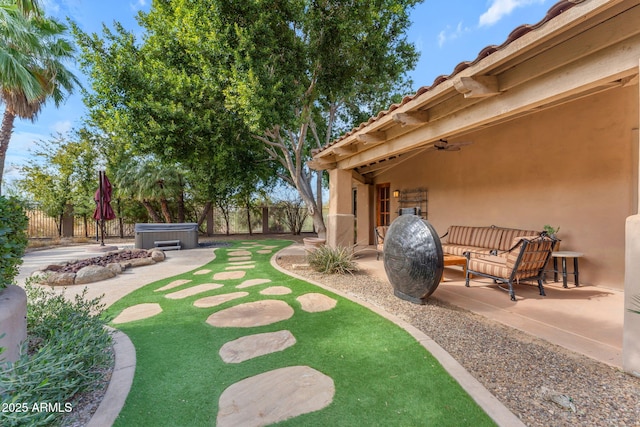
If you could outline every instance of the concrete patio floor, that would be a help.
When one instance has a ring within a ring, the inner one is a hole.
[[[445,279],[430,297],[446,302],[494,320],[570,350],[622,369],[622,346],[624,307],[624,295],[622,291],[587,285],[575,287],[571,282],[565,290],[560,282],[553,282],[551,274],[545,284],[546,297],[540,296],[536,285],[521,284],[515,286],[516,302],[510,300],[508,293],[498,288],[491,280],[482,278],[472,279],[470,287],[466,288],[461,267],[446,267],[444,273]],[[357,262],[362,269],[386,281],[388,280],[385,272],[382,256],[376,261],[376,249],[372,248],[358,251]]]

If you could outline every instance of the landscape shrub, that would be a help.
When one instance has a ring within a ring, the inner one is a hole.
[[[101,302],[102,297],[86,300],[86,289],[71,302],[63,295],[34,286],[27,280],[26,288],[28,299],[27,330],[29,343],[18,360],[0,368],[0,403],[13,411],[3,412],[2,426],[46,426],[59,424],[61,418],[74,407],[78,394],[94,388],[102,377],[105,370],[112,366],[111,335],[104,327],[106,321],[100,317],[104,306]],[[49,405],[43,412],[38,405]]]
[[[357,265],[353,258],[354,254],[352,247],[339,247],[333,248],[326,245],[323,245],[307,255],[307,259],[310,266],[317,271],[326,274],[341,274],[352,273],[358,270]]]
[[[13,283],[14,278],[18,273],[18,268],[22,261],[22,257],[28,242],[26,231],[28,224],[28,218],[25,214],[23,208],[17,199],[0,196],[0,290]]]

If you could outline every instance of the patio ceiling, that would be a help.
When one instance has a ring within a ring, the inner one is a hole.
[[[545,18],[535,26],[519,26],[500,47],[490,46],[482,50],[475,61],[459,64],[451,75],[438,77],[432,86],[422,88],[414,95],[406,98],[330,144],[317,151],[309,166],[315,169],[351,169],[358,180],[365,181],[432,146],[441,138],[453,142],[463,140],[465,135],[476,130],[501,123],[619,86],[638,84],[638,59],[640,55],[640,8],[637,1],[587,0],[582,2],[561,1],[552,7]]]

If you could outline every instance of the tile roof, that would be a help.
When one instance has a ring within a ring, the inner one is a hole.
[[[438,76],[430,86],[423,86],[417,90],[415,94],[405,96],[400,103],[391,105],[388,109],[380,112],[375,116],[373,116],[366,122],[361,123],[359,126],[344,134],[340,137],[319,149],[313,150],[314,155],[321,152],[367,126],[375,122],[425,93],[433,89],[445,81],[449,80],[457,74],[492,54],[503,49],[514,41],[531,31],[538,29],[552,19],[571,8],[577,4],[582,3],[589,0],[561,0],[550,8],[543,19],[535,24],[526,24],[516,27],[502,44],[498,46],[494,45],[490,45],[482,49],[473,61],[463,61],[456,66],[451,74]]]

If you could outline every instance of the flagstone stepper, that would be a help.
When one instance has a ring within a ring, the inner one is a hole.
[[[246,275],[246,271],[238,270],[234,271],[226,271],[214,274],[213,276],[213,280],[225,280],[238,279],[242,278]]]
[[[247,292],[232,292],[234,293],[229,293],[218,295],[205,297],[197,300],[193,303],[194,306],[200,308],[208,308],[217,306],[230,301],[244,297],[250,294]]]
[[[245,336],[226,343],[222,346],[219,352],[222,359],[225,363],[239,363],[257,357],[285,350],[287,348],[293,346],[297,341],[290,331],[284,330],[273,332],[257,334]]]
[[[171,299],[182,299],[191,296],[196,295],[200,293],[205,292],[223,287],[224,285],[220,284],[208,283],[194,286],[175,292],[165,295],[166,298]]]
[[[181,279],[170,282],[169,284],[155,290],[154,292],[159,292],[172,289],[176,287],[178,287],[191,282],[193,280],[187,279]]]
[[[111,322],[115,324],[125,323],[137,320],[147,319],[161,313],[162,309],[160,305],[156,303],[144,303],[131,306],[126,308]]]
[[[268,283],[272,281],[269,279],[263,279],[257,278],[259,279],[251,279],[243,281],[242,283],[236,286],[236,288],[240,289],[258,285]]]
[[[251,327],[268,325],[291,318],[294,313],[293,308],[283,301],[275,300],[263,300],[261,301],[251,302],[237,305],[217,312],[209,316],[206,322],[211,325],[217,327]]]

